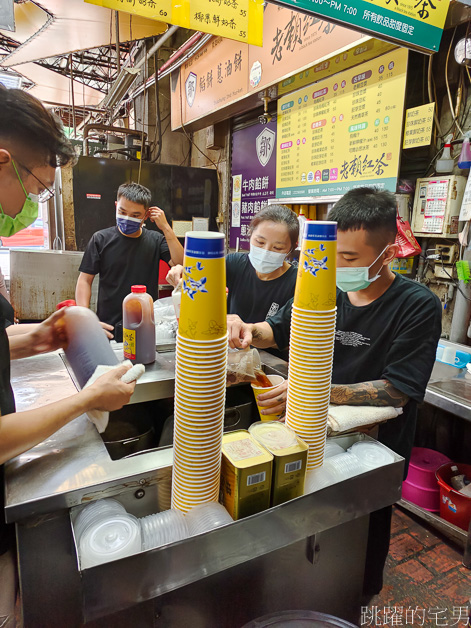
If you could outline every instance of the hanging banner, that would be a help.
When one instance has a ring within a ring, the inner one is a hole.
[[[363,54],[380,55],[384,44],[372,43],[360,34],[273,4],[268,4],[265,9],[263,31],[264,47],[251,46],[221,38],[214,38],[192,58],[173,74],[171,101],[173,130],[203,119],[199,129],[219,120],[206,121],[212,113],[221,111],[219,119],[225,119],[261,104],[259,95],[265,89],[269,89],[269,97],[276,97],[277,83],[299,71],[313,66],[316,62],[342,51],[342,62],[348,62],[350,66],[361,62]],[[312,77],[309,82],[322,78],[322,68],[317,68],[305,73]],[[327,72],[339,71],[338,61],[331,64],[327,63]],[[249,106],[242,100],[251,95],[253,99]],[[232,109],[223,112],[228,106]],[[298,31],[299,37],[293,37]]]
[[[276,0],[280,5],[292,7],[327,19],[347,27],[355,28],[374,36],[385,37],[390,40],[414,49],[436,52],[439,48],[441,38],[449,6],[451,0],[348,0],[348,3],[338,0]]]
[[[279,99],[277,123],[277,165],[276,172],[277,184],[276,197],[281,198],[343,194],[353,188],[363,185],[374,185],[395,193],[401,145],[408,50],[398,49],[383,56],[323,80]]]
[[[275,197],[276,175],[276,121],[270,121],[266,125],[256,124],[244,129],[233,132],[232,141],[231,169],[232,175],[232,208],[230,234],[229,240],[230,248],[237,248],[238,242],[240,249],[249,250],[249,226],[252,219],[260,210],[268,204],[268,199]]]
[[[185,0],[181,1],[177,0],[133,0],[84,0],[86,2],[114,10],[122,11],[194,30],[212,34],[242,42],[259,46],[263,45],[263,0]]]

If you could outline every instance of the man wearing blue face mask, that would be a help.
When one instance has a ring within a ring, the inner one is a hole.
[[[396,255],[396,205],[394,196],[388,192],[365,187],[350,191],[337,203],[329,215],[329,220],[336,221],[338,230],[337,253],[337,317],[331,395],[331,402],[340,405],[365,405],[403,407],[403,414],[379,427],[379,440],[406,459],[406,473],[414,438],[418,403],[422,402],[435,360],[436,349],[441,331],[441,305],[439,299],[425,286],[392,272],[388,266]],[[231,346],[245,346],[251,343],[260,348],[275,346],[282,348],[289,346],[289,332],[292,300],[275,316],[263,323],[248,325],[233,317],[228,322]],[[383,569],[389,547],[391,507],[371,514],[370,529],[364,586],[365,600],[381,590]],[[283,385],[257,399],[259,405],[266,404],[266,414],[284,413],[287,386]]]
[[[94,234],[87,246],[79,269],[80,273],[76,288],[76,303],[89,308],[93,281],[97,273],[100,277],[97,307],[97,314],[100,320],[113,326],[115,338],[118,342],[122,342],[122,301],[130,293],[132,285],[145,285],[153,300],[158,299],[158,286],[159,264],[161,259],[173,265],[183,263],[183,248],[168,223],[164,211],[156,207],[149,207],[152,195],[148,189],[138,183],[128,183],[120,186],[117,193],[116,210],[116,226],[99,231]],[[150,218],[163,233],[143,228],[146,218]]]

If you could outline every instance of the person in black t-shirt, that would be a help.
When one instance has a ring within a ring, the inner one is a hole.
[[[406,459],[406,473],[415,434],[417,406],[423,399],[434,363],[437,346],[441,331],[441,307],[439,299],[425,286],[393,273],[388,266],[397,254],[396,204],[393,194],[369,188],[359,188],[349,192],[336,204],[328,219],[338,222],[337,265],[337,315],[331,397],[331,403],[349,405],[369,405],[403,407],[403,414],[379,427],[379,440]],[[235,317],[228,317],[231,346],[246,346],[251,343],[260,348],[276,345],[281,348],[288,347],[292,300],[275,317],[254,325],[247,325]],[[365,600],[381,590],[383,569],[389,548],[391,507],[371,514],[364,587]],[[267,414],[284,412],[287,386],[283,385],[263,396]]]
[[[93,280],[99,274],[99,284],[97,308],[97,317],[103,322],[113,326],[115,338],[118,342],[122,342],[122,302],[131,291],[131,285],[145,285],[153,300],[158,299],[159,265],[161,259],[167,263],[178,264],[183,263],[183,248],[167,221],[165,214],[160,208],[150,207],[151,193],[147,188],[136,183],[128,183],[120,186],[117,193],[116,210],[116,226],[98,231],[92,237],[87,246],[79,269],[80,273],[76,287],[76,299],[77,305],[89,307]],[[148,217],[164,233],[143,228],[143,223]]]
[[[294,294],[297,270],[285,258],[296,248],[299,234],[299,223],[297,217],[288,207],[281,205],[272,205],[261,210],[253,219],[250,225],[250,253],[231,253],[226,258],[226,269],[228,293],[227,307],[229,314],[237,314],[244,322],[253,323],[265,320],[278,312]],[[174,266],[167,275],[167,281],[176,286],[182,275],[183,266]],[[287,352],[275,350],[272,351],[287,359]]]

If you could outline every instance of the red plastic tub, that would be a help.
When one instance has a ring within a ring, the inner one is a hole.
[[[460,473],[464,474],[471,479],[471,465],[452,463],[447,463],[439,468],[436,473],[437,480],[440,487],[440,516],[447,521],[467,531],[471,518],[471,498],[464,495],[452,488],[450,484],[451,472],[451,467],[456,466]]]

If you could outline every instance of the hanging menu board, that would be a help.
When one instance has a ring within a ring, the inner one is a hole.
[[[316,83],[283,97],[278,100],[276,194],[277,198],[335,195],[343,194],[353,188],[365,185],[372,185],[395,192],[398,172],[402,133],[407,64],[407,50],[399,49]]]

